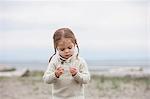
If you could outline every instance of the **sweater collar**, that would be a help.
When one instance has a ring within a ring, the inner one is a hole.
[[[77,54],[73,54],[72,56],[67,59],[64,58],[58,54],[58,57],[62,64],[65,62],[68,62],[66,63],[70,62],[75,59]]]

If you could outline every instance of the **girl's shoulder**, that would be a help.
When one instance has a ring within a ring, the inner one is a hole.
[[[56,64],[60,61],[58,61],[58,56],[56,55],[54,55],[51,60],[50,63],[51,64]]]
[[[78,55],[78,59],[80,63],[85,64],[86,64],[86,62],[84,58],[79,56]]]

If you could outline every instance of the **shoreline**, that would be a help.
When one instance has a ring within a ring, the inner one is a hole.
[[[149,99],[150,95],[150,78],[146,77],[140,78],[133,78],[128,76],[124,77],[112,77],[97,75],[93,75],[93,73],[92,73],[90,82],[89,83],[85,85],[85,95],[86,99]],[[0,77],[0,97],[3,99],[50,99],[52,90],[51,89],[51,85],[49,84],[45,84],[42,79],[43,73],[45,72],[41,71],[30,71],[28,76],[20,77]]]
[[[128,67],[130,66],[121,67],[123,66],[116,66],[118,67],[107,68],[107,70],[97,69],[89,69],[89,71],[91,75],[95,75],[109,77],[124,77],[128,76],[133,77],[150,77],[150,67],[147,69],[142,67],[136,66]],[[20,74],[25,75],[22,73],[35,72],[33,71],[38,72],[42,72],[46,71],[41,69],[40,70],[36,70],[32,69],[24,68],[17,69],[17,68],[11,66],[3,65],[0,64],[0,77],[2,76],[9,75],[11,78],[11,74],[13,76],[15,76],[16,73],[17,75]],[[10,70],[7,69],[10,69],[14,71],[10,71]],[[5,68],[7,70],[8,70],[7,72],[6,70],[5,72]],[[4,68],[4,71],[1,70],[3,70]]]

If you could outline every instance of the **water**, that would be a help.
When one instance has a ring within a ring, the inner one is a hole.
[[[98,61],[94,60],[96,61],[87,60],[89,70],[95,70],[106,71],[106,70],[118,67],[143,67],[145,69],[150,69],[150,62],[145,60],[139,60],[141,61],[137,60],[139,61],[135,60],[134,61],[132,60],[133,61],[129,60],[131,61],[124,60],[122,61],[118,60],[120,61],[116,60],[98,60],[100,61],[96,60]],[[20,69],[26,68],[30,70],[46,70],[48,65],[48,63],[44,62],[36,62],[32,61],[34,62],[1,62],[0,64],[5,65],[11,66],[14,67],[19,70]]]
[[[146,60],[96,60],[98,61],[94,60],[96,61],[87,61],[87,62],[89,65],[89,69],[92,70],[100,70],[105,71],[113,68],[122,67],[141,67],[146,70],[147,68],[149,71],[150,67],[150,61]]]

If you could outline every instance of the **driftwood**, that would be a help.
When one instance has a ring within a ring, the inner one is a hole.
[[[123,67],[121,68],[112,69],[108,71],[91,71],[91,75],[101,76],[108,77],[124,77],[139,78],[146,77],[150,78],[150,71],[145,71],[140,67],[135,67],[137,68],[132,67],[128,68],[130,67],[124,67],[126,68]]]
[[[16,68],[8,66],[2,65],[0,65],[0,72],[13,71],[17,70],[16,69]]]
[[[13,71],[9,72],[11,71],[7,72],[9,71],[5,72],[0,72],[0,77],[20,77],[27,76],[29,71],[28,69],[22,69],[24,70],[19,70]]]
[[[115,68],[108,70],[111,72],[136,72],[143,71],[143,68],[141,67],[117,67],[119,68]]]
[[[112,72],[114,73],[110,72],[92,72],[91,75],[101,76],[108,77],[127,77],[136,78],[149,77],[150,79],[150,72]]]

